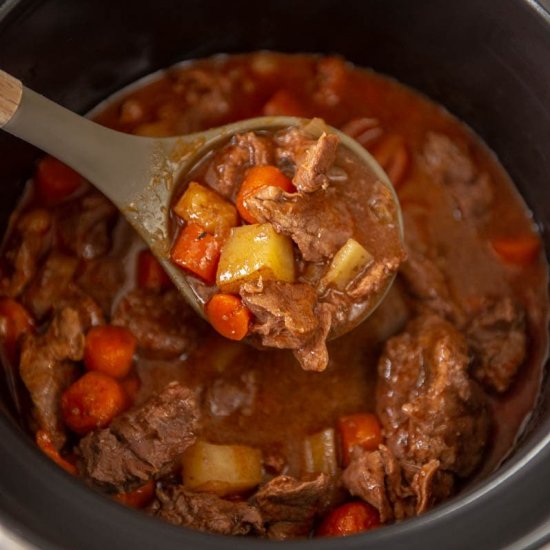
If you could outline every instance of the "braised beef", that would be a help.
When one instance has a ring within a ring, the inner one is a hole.
[[[199,412],[194,392],[174,381],[168,385],[159,393],[153,396],[140,406],[121,415],[114,419],[108,428],[92,432],[84,437],[77,446],[80,457],[79,467],[82,475],[94,485],[113,491],[124,492],[143,484],[150,479],[155,479],[172,471],[177,464],[186,448],[194,443],[200,427]]]
[[[415,300],[415,307],[418,313],[429,310],[451,321],[460,326],[465,322],[464,314],[461,308],[452,297],[446,277],[435,261],[409,247],[407,254],[407,259],[400,267],[400,274],[406,282],[406,288]]]
[[[339,139],[335,134],[328,135],[324,132],[316,143],[307,150],[302,160],[297,165],[296,172],[293,179],[293,183],[299,192],[311,193],[323,189],[327,189],[329,182],[327,173],[333,165],[336,159],[336,154],[339,143]]]
[[[140,349],[147,353],[162,357],[172,357],[188,353],[196,347],[197,327],[199,322],[191,308],[177,290],[171,290],[161,293],[147,289],[137,289],[131,291],[122,298],[115,309],[112,320],[113,324],[127,328],[135,335]]]
[[[114,300],[124,282],[126,274],[122,263],[119,258],[102,257],[85,262],[84,266],[77,279],[77,284],[100,305],[105,314],[111,315]]]
[[[0,294],[4,296],[17,297],[34,277],[41,257],[45,251],[48,242],[49,232],[53,222],[51,213],[40,207],[23,214],[15,225],[13,240],[5,254],[9,267],[8,273],[3,272],[0,284]]]
[[[336,199],[337,192],[331,188],[304,195],[297,193],[287,193],[276,187],[264,187],[248,196],[244,201],[251,214],[261,223],[269,222],[273,225],[277,232],[288,236],[296,243],[304,259],[311,262],[321,261],[334,255],[338,250],[353,235],[353,222],[350,214],[342,203]]]
[[[462,477],[468,476],[480,462],[488,434],[489,420],[484,397],[477,385],[468,376],[469,358],[465,337],[450,324],[433,313],[416,318],[410,322],[403,333],[387,341],[378,366],[378,379],[376,393],[378,414],[384,428],[388,447],[400,461],[409,461],[421,466],[433,459],[439,460],[442,469],[453,472]]]
[[[78,257],[88,260],[103,256],[110,250],[112,244],[111,237],[111,230],[117,216],[117,209],[107,198],[97,192],[90,192],[74,202],[69,203],[59,214],[59,233],[64,246]]]
[[[55,314],[51,323],[46,332],[41,335],[28,334],[23,340],[19,370],[21,378],[29,392],[33,405],[33,413],[39,427],[47,432],[55,446],[61,448],[66,439],[64,426],[61,417],[60,401],[62,392],[75,380],[78,370],[75,361],[82,360],[84,349],[84,328],[77,309],[65,307]]]
[[[267,537],[282,540],[289,538],[304,537],[308,535],[312,528],[314,519],[326,510],[331,503],[333,487],[330,477],[324,474],[319,474],[316,478],[310,481],[301,481],[285,475],[277,476],[260,488],[251,501],[258,507],[267,528]]]
[[[54,307],[65,293],[68,287],[72,285],[72,281],[78,265],[78,259],[73,256],[72,257],[54,250],[48,257],[34,279],[25,292],[24,298],[24,302],[36,318],[40,319]]]
[[[356,449],[349,464],[342,475],[343,484],[353,496],[358,496],[376,508],[380,515],[380,521],[384,523],[394,520],[400,520],[420,514],[438,502],[450,496],[453,486],[452,474],[441,471],[439,461],[434,459],[419,467],[412,464],[400,464],[386,446],[380,445],[378,450],[369,452],[361,449]]]
[[[225,198],[235,198],[239,188],[245,176],[246,169],[252,166],[272,164],[273,158],[273,147],[267,139],[252,132],[237,134],[232,138],[229,146],[216,153],[216,157],[205,177],[207,183]]]
[[[204,403],[206,408],[213,416],[224,417],[228,416],[238,411],[242,414],[248,416],[253,413],[255,402],[257,395],[257,373],[253,370],[244,371],[236,379],[234,374],[230,372],[227,376],[221,376],[213,381],[206,389],[203,396]]]
[[[325,305],[316,306],[318,298],[313,287],[304,283],[286,283],[279,281],[259,281],[255,283],[245,283],[239,291],[244,303],[256,317],[250,332],[257,335],[264,346],[292,349],[304,369],[320,371],[324,370],[328,362],[328,354],[326,350],[326,337],[330,328],[331,313]]]
[[[231,79],[227,75],[214,71],[195,68],[179,74],[173,74],[173,88],[177,95],[178,102],[178,125],[176,129],[177,134],[191,133],[202,129],[206,127],[219,125],[218,120],[222,117],[226,116],[232,107],[232,94],[234,86]],[[160,110],[159,115],[170,120],[176,119],[174,111],[165,114]]]
[[[469,155],[463,152],[455,142],[443,134],[429,133],[426,139],[423,156],[430,177],[441,184],[448,188],[459,210],[464,218],[475,218],[486,214],[493,200],[493,189],[488,173],[479,173]]]
[[[491,389],[500,392],[506,391],[510,386],[519,368],[526,358],[526,348],[527,342],[524,310],[508,296],[498,299],[489,299],[485,301],[482,308],[474,317],[467,329],[468,341],[475,354],[475,358],[472,372],[476,379]]]
[[[264,530],[262,518],[257,508],[244,502],[226,500],[212,494],[187,492],[182,486],[157,487],[155,501],[148,507],[147,512],[173,524],[222,535],[234,535],[263,534]]]

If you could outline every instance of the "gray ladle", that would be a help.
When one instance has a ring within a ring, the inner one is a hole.
[[[201,132],[182,136],[165,138],[150,138],[130,135],[108,129],[74,113],[23,86],[19,80],[0,70],[0,128],[52,155],[76,170],[111,200],[145,241],[159,260],[179,290],[199,314],[204,317],[203,308],[189,284],[183,271],[173,265],[169,259],[170,240],[168,219],[172,191],[178,178],[210,150],[236,133],[305,125],[304,120],[293,117],[263,117],[250,119]],[[389,188],[398,206],[397,197],[385,173],[367,151],[350,137],[329,126],[319,126],[319,134],[325,129],[339,136],[342,144],[354,152]],[[364,318],[373,311],[378,304],[374,304],[372,308],[360,316]]]

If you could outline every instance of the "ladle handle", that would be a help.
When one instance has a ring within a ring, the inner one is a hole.
[[[20,104],[22,96],[23,86],[19,80],[0,69],[0,127],[4,126],[13,116],[17,110]]]

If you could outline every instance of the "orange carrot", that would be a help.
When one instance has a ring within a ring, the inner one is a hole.
[[[371,151],[373,156],[384,170],[394,187],[398,188],[402,182],[406,174],[409,164],[409,154],[404,140],[402,136],[394,134],[388,134],[375,144]]]
[[[541,242],[539,237],[535,234],[529,234],[516,237],[505,237],[495,238],[491,240],[492,247],[501,260],[508,263],[525,266],[531,264],[538,258],[541,247]]]
[[[252,317],[250,310],[244,305],[239,297],[234,295],[218,293],[213,296],[210,301],[206,304],[205,311],[207,318],[216,331],[225,337],[232,340],[241,340],[248,334],[250,322]]]
[[[308,113],[305,107],[293,93],[287,90],[281,89],[274,94],[263,107],[263,114],[269,116],[286,116],[307,117]]]
[[[34,321],[29,312],[15,300],[8,298],[0,298],[0,337],[9,360],[15,362],[17,358],[17,348],[19,339],[21,335],[34,329]]]
[[[268,165],[266,166],[255,166],[249,169],[237,195],[236,202],[237,209],[242,219],[249,223],[257,223],[257,221],[247,209],[244,203],[244,200],[261,188],[271,186],[278,187],[287,192],[295,192],[296,190],[290,179],[286,176],[275,166]]]
[[[121,327],[110,325],[104,325],[91,328],[86,336],[84,355],[84,363],[86,368],[91,371],[100,371],[114,378],[124,378],[129,372],[132,366],[133,358],[136,347],[136,338],[128,329]]]
[[[115,417],[127,408],[129,400],[121,384],[113,378],[99,371],[89,371],[70,386],[63,394],[61,400],[62,415],[65,423],[71,430],[80,435],[84,435],[92,430],[106,427]]]
[[[208,284],[213,284],[215,281],[216,271],[220,255],[220,245],[216,238],[198,225],[193,223],[189,223],[181,230],[173,247],[171,253],[171,260],[180,267],[190,272],[201,279]]]
[[[83,184],[84,180],[81,175],[55,158],[50,156],[46,156],[39,161],[35,176],[35,182],[38,191],[42,199],[49,203],[53,203],[62,200],[75,192]]]
[[[344,467],[348,465],[354,447],[358,446],[370,451],[376,450],[382,441],[381,428],[378,419],[374,414],[368,413],[359,413],[340,417],[338,421],[338,426],[342,447],[342,455]]]
[[[54,446],[48,433],[43,430],[38,430],[36,433],[36,443],[42,452],[58,465],[70,474],[77,475],[77,471],[76,466],[63,458]]]
[[[357,501],[348,503],[338,507],[328,514],[316,531],[316,535],[322,537],[330,537],[347,536],[366,531],[378,527],[380,523],[379,513],[375,508],[366,502]]]
[[[154,290],[162,290],[170,288],[172,284],[171,280],[164,270],[159,262],[151,252],[150,250],[145,249],[138,254],[137,263],[137,283],[139,287]]]
[[[136,508],[137,509],[145,507],[153,498],[155,490],[155,484],[153,480],[150,480],[144,485],[132,491],[125,493],[119,493],[114,495],[114,499],[118,502],[132,508]]]

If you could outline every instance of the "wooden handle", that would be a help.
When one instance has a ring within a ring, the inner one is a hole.
[[[12,117],[18,109],[21,99],[23,87],[21,81],[0,70],[0,127],[4,126]]]

